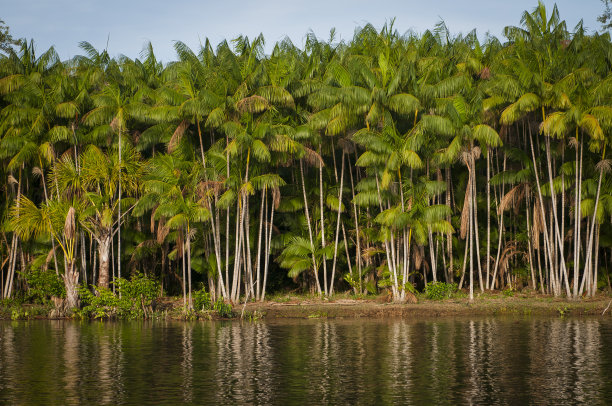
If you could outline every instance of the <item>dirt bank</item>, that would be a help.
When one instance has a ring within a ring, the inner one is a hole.
[[[421,300],[415,304],[404,304],[380,303],[374,300],[341,299],[329,301],[317,300],[298,300],[280,303],[275,302],[255,303],[249,303],[244,308],[246,315],[255,315],[264,319],[293,318],[315,318],[319,317],[336,318],[354,318],[369,317],[373,318],[396,317],[407,317],[412,318],[449,316],[518,315],[580,316],[593,315],[601,315],[612,299],[608,297],[602,297],[572,301],[542,297],[492,297],[478,298],[471,302],[467,299],[449,299],[441,301]],[[243,305],[234,307],[234,312],[240,315]],[[607,310],[605,316],[610,316],[612,309]]]

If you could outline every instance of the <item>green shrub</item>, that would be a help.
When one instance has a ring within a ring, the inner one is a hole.
[[[231,304],[225,302],[220,298],[214,303],[213,308],[217,313],[219,317],[226,318],[231,318],[233,315],[232,308]]]
[[[211,310],[213,307],[213,305],[210,293],[206,291],[204,287],[200,289],[193,292],[194,301],[194,305],[196,310]]]
[[[503,296],[508,297],[513,297],[515,293],[514,289],[510,288],[509,288],[502,291]]]
[[[440,300],[451,297],[457,291],[458,287],[456,283],[434,282],[429,282],[425,288],[425,294],[426,298],[433,300]]]
[[[129,280],[120,277],[115,282],[117,292],[113,294],[112,289],[97,287],[97,294],[95,294],[86,287],[81,287],[79,291],[83,306],[80,312],[82,316],[86,317],[103,318],[113,318],[132,319],[147,318],[152,315],[152,303],[159,295],[159,290],[158,283],[153,279],[139,273],[137,273]]]
[[[48,303],[52,296],[64,298],[65,296],[65,286],[60,276],[53,271],[49,270],[31,270],[23,275],[29,288],[27,301],[44,304]]]

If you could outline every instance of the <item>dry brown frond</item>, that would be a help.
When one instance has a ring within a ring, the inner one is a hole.
[[[464,200],[461,216],[460,235],[461,239],[465,239],[467,234],[469,222],[469,204],[471,185],[471,177],[469,177],[465,195]]]
[[[516,210],[520,204],[524,195],[524,190],[523,185],[517,185],[510,190],[501,200],[500,204],[498,208],[498,215],[502,215],[502,212],[512,208]]]
[[[533,217],[532,240],[534,249],[539,249],[540,241],[540,235],[544,230],[542,217],[540,207],[539,208],[540,201],[538,197],[536,197],[535,202],[533,208]]]
[[[75,216],[76,212],[74,208],[75,207],[70,207],[67,214],[64,227],[64,235],[67,240],[73,239],[75,235],[76,231],[76,225]]]
[[[325,166],[323,160],[319,154],[315,151],[307,147],[304,147],[304,154],[303,158],[306,163],[312,166]]]
[[[169,142],[168,143],[167,149],[169,153],[172,153],[176,148],[179,144],[185,132],[188,127],[189,123],[187,120],[183,120],[177,127],[174,132]]]
[[[156,239],[159,244],[162,244],[165,239],[171,230],[169,228],[165,226],[165,221],[163,218],[159,220],[157,232]]]
[[[280,188],[279,190],[278,186],[277,186],[272,189],[272,197],[275,210],[276,208],[277,210],[280,204],[281,198]]]
[[[612,161],[609,159],[605,159],[600,161],[595,166],[598,171],[602,171],[605,173],[609,173],[612,168]]]

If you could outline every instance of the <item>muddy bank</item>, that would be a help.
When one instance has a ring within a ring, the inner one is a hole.
[[[384,302],[381,297],[369,299],[357,299],[344,297],[328,300],[301,296],[291,296],[279,298],[262,303],[250,302],[246,306],[242,303],[236,304],[232,307],[233,319],[243,318],[249,320],[323,318],[398,318],[459,317],[509,315],[522,316],[536,315],[561,317],[570,316],[601,316],[612,317],[612,297],[603,294],[593,298],[586,298],[576,301],[554,298],[546,296],[520,295],[509,297],[499,294],[486,294],[471,301],[466,298],[454,298],[436,301],[419,298],[418,303],[402,304]],[[150,318],[155,319],[190,320],[203,320],[226,319],[211,311],[194,311],[185,313],[182,298],[165,297],[158,300],[156,308]],[[50,306],[23,304],[17,306],[13,304],[10,308],[0,306],[0,319],[48,319],[53,312]]]
[[[450,299],[442,301],[421,300],[415,304],[404,304],[380,303],[375,301],[346,299],[334,301],[318,301],[310,300],[288,303],[277,303],[273,302],[259,303],[248,303],[244,309],[246,314],[266,319],[299,318],[365,318],[405,317],[414,318],[455,316],[516,315],[582,316],[591,315],[601,315],[612,299],[605,297],[575,301],[559,300],[548,298],[505,298],[494,298],[476,299],[472,302],[466,299]],[[243,306],[235,306],[234,311],[239,314],[242,312]],[[610,316],[611,309],[607,309],[605,316]]]

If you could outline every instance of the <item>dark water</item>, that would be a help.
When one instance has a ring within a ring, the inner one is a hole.
[[[246,323],[232,322],[183,323],[179,322],[119,323],[54,321],[0,322],[0,404],[135,404],[277,404],[281,405],[304,404],[372,405],[379,404],[612,404],[612,317],[583,319],[435,319],[426,321],[392,320],[314,320]]]

